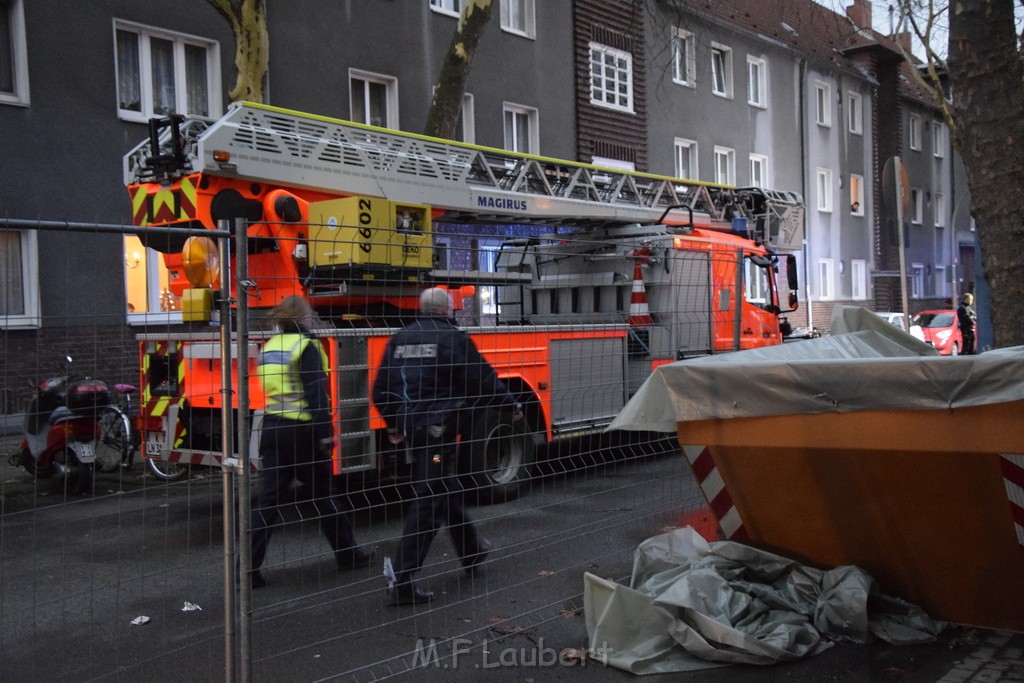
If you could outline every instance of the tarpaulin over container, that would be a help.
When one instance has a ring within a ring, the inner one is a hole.
[[[934,349],[871,313],[858,307],[837,306],[833,314],[832,335],[801,342],[692,359],[661,366],[650,376],[608,428],[613,429],[676,432],[679,422],[732,418],[890,410],[934,410],[1013,402],[1024,399],[1024,346],[956,358],[938,357]]]
[[[637,547],[630,586],[620,585],[586,573],[584,601],[590,655],[607,664],[640,674],[687,671],[729,664],[771,664],[810,657],[830,647],[834,641],[869,642],[874,636],[898,645],[930,641],[944,627],[911,604],[881,594],[871,576],[856,567],[844,566],[824,572],[773,554],[728,541],[709,543],[689,527],[653,537]]]
[[[680,362],[658,368],[613,422],[611,428],[675,431],[687,463],[725,538],[750,543],[817,567],[858,566],[871,574],[886,593],[920,605],[929,615],[956,623],[1024,632],[1024,366],[1024,347],[991,351],[977,356],[937,357],[931,349],[867,311],[839,306],[833,317],[833,336],[774,347]]]

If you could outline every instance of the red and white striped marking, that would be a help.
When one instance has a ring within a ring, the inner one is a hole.
[[[725,486],[717,467],[707,446],[683,446],[683,450],[708,505],[714,515],[725,538],[736,541],[748,540],[748,536],[738,512]]]
[[[1001,459],[1001,468],[1005,486],[1011,509],[1012,518],[1016,535],[1019,543],[1024,549],[1024,455],[1018,455],[1002,454]]]
[[[628,325],[635,327],[648,326],[653,324],[648,305],[647,296],[643,276],[641,264],[641,259],[637,258],[635,262],[630,304]]]

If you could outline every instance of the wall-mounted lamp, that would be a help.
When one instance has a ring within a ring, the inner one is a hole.
[[[130,255],[126,253],[125,256],[125,264],[128,268],[135,269],[140,265],[141,261],[141,254],[137,251],[133,251]]]

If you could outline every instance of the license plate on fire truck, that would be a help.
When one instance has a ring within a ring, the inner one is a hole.
[[[154,458],[158,458],[162,456],[164,443],[164,433],[147,433],[145,445],[145,453],[146,457]]]

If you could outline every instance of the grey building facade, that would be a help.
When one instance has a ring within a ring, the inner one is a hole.
[[[912,311],[927,308],[971,287],[973,238],[963,173],[935,110],[905,85],[898,56],[886,39],[870,31],[867,2],[855,0],[844,17],[810,1],[687,3],[578,0],[495,0],[492,17],[479,46],[467,85],[460,139],[477,144],[731,185],[758,185],[803,193],[807,207],[806,246],[801,257],[805,306],[792,322],[822,326],[836,301],[887,310],[893,306],[892,251],[883,240],[880,183],[885,159],[902,154],[915,192],[909,257],[913,289]],[[0,219],[131,224],[132,207],[122,182],[121,156],[147,136],[146,119],[172,111],[218,116],[226,109],[234,77],[234,38],[227,23],[203,0],[60,2],[56,0],[2,0],[0,83]],[[434,84],[458,20],[459,0],[386,1],[266,0],[271,49],[264,99],[272,105],[422,133]],[[8,228],[0,236],[5,275],[0,320],[7,375],[29,358],[55,357],[75,347],[94,356],[96,345],[112,350],[110,361],[94,358],[98,372],[113,372],[133,356],[133,336],[142,326],[177,324],[173,303],[162,289],[156,260],[142,247],[111,234]],[[595,69],[607,69],[618,85],[594,79]]]

